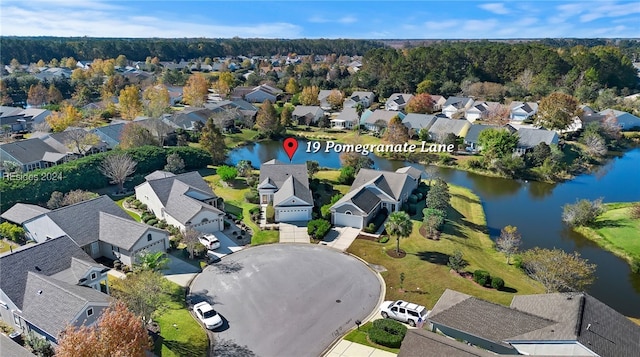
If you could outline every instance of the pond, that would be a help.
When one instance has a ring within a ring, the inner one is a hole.
[[[494,239],[499,233],[501,228],[507,225],[516,225],[523,236],[523,249],[534,247],[560,248],[566,251],[577,251],[592,263],[597,264],[596,281],[589,289],[589,293],[627,316],[640,317],[640,274],[633,274],[625,261],[600,248],[594,243],[569,229],[561,220],[562,206],[582,198],[595,199],[602,197],[606,202],[640,201],[640,149],[634,149],[612,159],[593,173],[579,176],[569,182],[550,184],[488,177],[455,169],[437,168],[435,175],[453,184],[470,188],[482,199],[490,234]],[[238,148],[229,153],[229,162],[234,164],[243,159],[251,161],[254,166],[274,158],[284,162],[290,162],[279,142],[261,142]],[[339,154],[334,153],[305,153],[306,142],[300,140],[298,149],[293,158],[292,163],[303,163],[309,160],[319,161],[321,167],[340,168]],[[377,169],[394,170],[408,163],[371,156]],[[410,164],[423,170],[424,165]]]

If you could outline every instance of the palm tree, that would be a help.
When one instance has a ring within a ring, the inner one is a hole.
[[[159,271],[164,269],[168,266],[169,262],[169,258],[167,258],[164,252],[157,252],[151,253],[145,250],[144,250],[138,254],[137,259],[137,263],[133,266],[137,270],[142,270]]]
[[[358,135],[360,132],[360,123],[361,117],[365,110],[365,109],[364,105],[360,102],[358,102],[354,107],[358,116],[358,121],[356,124],[356,128]]]
[[[413,226],[410,217],[406,212],[402,211],[398,211],[391,214],[386,224],[386,230],[388,234],[396,237],[397,244],[396,247],[396,253],[400,253],[400,247],[399,243],[401,238],[406,238],[411,234]]]

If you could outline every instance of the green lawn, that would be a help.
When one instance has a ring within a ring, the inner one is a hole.
[[[370,341],[369,340],[367,334],[369,330],[373,325],[372,321],[367,323],[363,325],[358,329],[353,330],[344,337],[345,340],[376,348],[391,352],[397,354],[399,353],[399,349],[390,348],[385,346],[379,345]]]
[[[494,249],[494,244],[486,232],[486,220],[479,198],[468,189],[450,185],[451,201],[447,222],[440,241],[425,239],[419,232],[421,222],[413,220],[413,231],[410,237],[401,240],[400,247],[408,253],[406,257],[399,259],[392,258],[387,255],[386,250],[395,249],[396,241],[394,237],[384,244],[366,240],[356,239],[348,251],[371,263],[381,265],[387,269],[382,275],[386,283],[386,300],[402,299],[421,304],[432,308],[445,289],[449,288],[487,300],[505,305],[509,305],[514,293],[523,294],[543,293],[543,288],[514,266],[507,265],[505,256]],[[503,278],[506,285],[505,292],[482,287],[451,272],[446,265],[450,255],[457,249],[462,251],[464,259],[468,262],[467,271],[482,269],[488,271],[491,275]],[[402,292],[400,289],[400,273],[406,274]]]
[[[593,225],[586,227],[578,227],[574,229],[579,232],[605,249],[610,251],[619,256],[624,258],[631,263],[635,259],[640,260],[640,219],[632,219],[630,216],[631,207],[634,203],[616,203],[605,205],[605,212],[598,217]]]
[[[210,167],[199,171],[203,177],[210,185],[216,194],[224,199],[225,205],[225,211],[236,216],[242,213],[243,221],[251,228],[254,233],[251,242],[252,245],[258,245],[262,244],[275,243],[279,241],[279,231],[261,230],[258,225],[251,221],[249,210],[259,205],[245,202],[244,196],[250,189],[243,178],[238,178],[230,185],[222,181],[219,176],[215,173],[215,168]]]
[[[160,337],[156,342],[154,349],[155,354],[162,357],[203,357],[207,356],[209,341],[206,332],[200,323],[194,318],[186,307],[184,300],[184,289],[176,284],[172,283],[172,288],[174,289],[173,300],[167,305],[167,309],[162,312],[155,320],[160,326]]]
[[[250,143],[254,141],[258,134],[258,130],[246,129],[242,129],[241,133],[233,134],[225,134],[224,137],[227,148],[234,149],[232,148]]]
[[[122,209],[135,220],[138,222],[142,221],[141,220],[141,217],[137,214],[131,211],[124,209],[123,205],[124,201],[127,197],[124,197],[114,202]]]
[[[14,249],[20,246],[19,244],[3,239],[1,240],[0,241],[0,253],[4,253],[5,252],[10,251],[11,248],[15,248]]]

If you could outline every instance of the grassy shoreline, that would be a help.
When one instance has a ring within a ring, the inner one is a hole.
[[[634,262],[640,262],[640,219],[631,219],[630,214],[631,207],[636,203],[610,203],[604,205],[605,211],[596,220],[592,226],[583,226],[572,228],[586,238],[596,243],[602,248],[624,259],[630,264],[634,264]]]
[[[386,300],[404,299],[432,308],[445,289],[452,289],[503,305],[509,305],[515,293],[522,294],[532,294],[545,292],[543,288],[515,266],[506,264],[506,257],[494,249],[494,244],[486,232],[486,220],[479,198],[468,189],[457,186],[450,185],[451,206],[443,233],[439,241],[430,240],[421,236],[419,232],[421,222],[413,220],[413,233],[407,238],[400,241],[401,249],[407,252],[407,256],[400,259],[390,258],[385,251],[395,248],[395,238],[384,244],[366,240],[356,240],[348,251],[370,263],[380,265],[387,269],[382,275],[386,283]],[[470,271],[481,269],[488,271],[491,275],[503,278],[506,284],[504,292],[479,286],[473,282],[451,272],[446,265],[454,250],[462,251],[464,258],[469,264],[465,270]],[[400,290],[400,273],[406,276]]]

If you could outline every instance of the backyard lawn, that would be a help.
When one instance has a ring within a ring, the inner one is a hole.
[[[408,253],[405,258],[396,259],[389,256],[386,251],[395,248],[397,240],[393,237],[385,244],[367,240],[356,239],[348,251],[356,255],[370,263],[383,266],[387,271],[381,273],[386,283],[386,300],[402,299],[421,304],[432,308],[445,289],[449,288],[500,304],[509,305],[514,294],[532,294],[544,292],[542,286],[532,280],[514,266],[507,265],[505,256],[493,249],[493,242],[486,232],[486,220],[479,198],[468,189],[450,185],[451,207],[448,212],[448,218],[440,240],[436,241],[425,238],[418,232],[422,222],[413,220],[413,232],[408,238],[400,240],[400,248]],[[463,253],[463,258],[470,264],[464,269],[471,272],[477,269],[487,270],[491,275],[503,278],[505,282],[504,292],[482,287],[450,271],[447,265],[450,256],[457,249]],[[401,291],[400,286],[400,274],[404,273],[405,278]]]
[[[640,219],[631,219],[631,210],[633,203],[611,203],[604,205],[606,211],[598,217],[593,225],[589,227],[577,227],[575,230],[579,232],[589,239],[594,241],[603,248],[610,251],[619,256],[624,258],[631,263],[634,259],[640,262]]]
[[[135,220],[138,222],[142,221],[141,220],[141,217],[137,214],[131,211],[124,209],[123,205],[124,201],[129,196],[125,197],[124,197],[114,202],[122,209]]]

